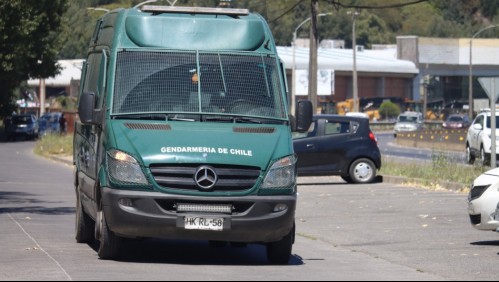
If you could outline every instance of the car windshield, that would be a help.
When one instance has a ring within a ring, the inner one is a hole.
[[[264,55],[207,53],[195,52],[159,52],[123,51],[118,54],[112,112],[113,116],[140,114],[163,113],[186,114],[202,114],[247,116],[282,120],[287,118],[282,93],[276,57]]]
[[[462,122],[463,120],[463,118],[459,116],[451,116],[448,121],[451,122]]]
[[[491,116],[487,117],[487,122],[486,126],[487,128],[491,128],[491,117],[489,117]],[[499,128],[499,116],[496,116],[496,128]]]
[[[27,116],[14,116],[12,119],[12,123],[15,124],[30,124],[32,122],[31,117]]]
[[[416,116],[399,116],[398,121],[399,122],[405,122],[416,123],[418,119]]]

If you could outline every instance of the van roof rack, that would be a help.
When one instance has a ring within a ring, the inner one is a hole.
[[[249,15],[249,9],[220,8],[195,7],[182,7],[162,6],[146,5],[141,7],[141,11],[145,12],[160,13],[178,13],[201,14],[208,14],[229,15]]]

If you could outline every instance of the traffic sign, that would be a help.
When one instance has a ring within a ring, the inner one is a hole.
[[[497,93],[499,89],[499,77],[480,77],[482,78],[478,78],[478,80],[488,96],[491,100],[495,103],[499,97],[498,93]]]

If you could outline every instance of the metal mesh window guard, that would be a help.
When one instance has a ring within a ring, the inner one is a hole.
[[[151,52],[123,51],[118,54],[113,105],[113,114],[152,113],[173,113],[239,115],[282,119],[286,118],[282,96],[280,80],[275,58],[264,56],[259,56],[244,54],[224,54],[185,52]]]

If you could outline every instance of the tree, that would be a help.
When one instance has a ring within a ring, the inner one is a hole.
[[[396,118],[400,113],[401,111],[400,107],[396,104],[390,101],[386,101],[381,104],[379,110],[378,110],[380,115],[382,119]]]
[[[66,8],[66,0],[2,0],[0,4],[0,48],[0,56],[0,116],[5,116],[11,114],[13,106],[13,92],[21,83],[31,77],[47,78],[56,74],[59,68],[57,64],[58,53],[61,43],[58,39],[57,35],[60,30],[61,16]]]

